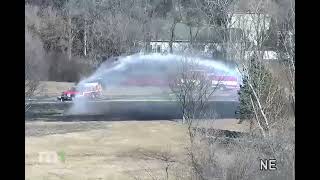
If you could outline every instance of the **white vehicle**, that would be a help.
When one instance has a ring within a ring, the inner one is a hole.
[[[200,83],[200,79],[205,78],[209,81],[210,81],[212,86],[214,87],[218,86],[219,89],[223,90],[232,89],[239,90],[240,86],[238,77],[237,76],[227,75],[217,75],[217,73],[208,73],[204,70],[192,70],[191,73],[188,73],[187,76],[191,76],[184,79],[181,79],[180,82],[181,84],[185,83],[185,81]]]
[[[218,76],[213,75],[209,76],[212,83],[212,86],[220,86],[220,89],[224,90],[227,89],[239,89],[240,87],[239,81],[237,77],[233,76],[223,76],[225,75],[219,76]]]
[[[81,85],[78,87],[77,88],[80,93],[76,94],[76,97],[82,97],[97,98],[101,96],[102,94],[102,86],[98,83],[86,83],[82,85]]]

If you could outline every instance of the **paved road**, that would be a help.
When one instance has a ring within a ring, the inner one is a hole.
[[[174,95],[163,90],[158,90],[147,88],[149,89],[140,89],[140,92],[136,89],[133,91],[128,90],[127,94],[123,89],[118,89],[119,91],[114,90],[111,92],[105,93],[100,99],[94,100],[95,102],[104,101],[108,102],[121,101],[175,101],[175,99]],[[211,101],[238,101],[238,96],[236,92],[231,90],[227,91],[216,91],[212,96],[210,100]],[[61,103],[58,101],[56,96],[52,97],[47,97],[41,96],[43,97],[37,97],[33,99],[26,99],[25,101],[29,103]],[[69,102],[64,102],[67,103]]]
[[[55,120],[71,121],[78,120],[84,120],[88,121],[101,120],[146,120],[150,119],[159,120],[180,119],[182,116],[180,107],[175,101],[102,101],[98,102],[87,102],[83,104],[63,103],[43,103],[33,104],[29,110],[25,115],[26,119],[43,118],[47,118]],[[217,118],[235,118],[235,113],[238,107],[238,101],[210,101],[207,106],[209,111],[207,115]]]
[[[180,110],[172,94],[169,94],[163,90],[146,88],[148,89],[137,88],[133,90],[129,90],[125,95],[125,89],[121,89],[117,92],[116,90],[108,91],[109,94],[104,94],[104,98],[90,101],[82,101],[86,103],[63,102],[57,101],[56,97],[37,97],[37,99],[31,100],[26,100],[26,103],[31,104],[31,107],[25,117],[43,117],[58,118],[54,115],[61,115],[65,116],[68,114],[94,114],[99,116],[80,117],[83,119],[87,119],[94,120],[94,118],[103,119],[103,118],[114,119],[177,119],[181,118]],[[238,103],[238,98],[236,92],[232,91],[217,91],[210,100],[209,106],[219,118],[234,118]],[[63,118],[66,120],[75,119],[69,116]]]

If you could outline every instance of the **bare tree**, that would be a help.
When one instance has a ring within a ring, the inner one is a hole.
[[[95,11],[95,2],[91,0],[86,1],[80,0],[69,0],[65,6],[65,13],[67,18],[67,22],[66,26],[68,30],[68,56],[69,60],[71,59],[72,55],[72,51],[73,41],[75,37],[75,35],[79,33],[82,29],[83,33],[83,48],[82,53],[85,58],[87,55],[88,44],[87,40],[88,32],[88,21],[92,20],[91,16],[91,12]],[[82,28],[77,28],[75,24],[73,24],[72,19],[75,17],[81,17],[82,23]]]
[[[182,3],[181,1],[180,4],[181,4],[179,9],[181,18],[181,23],[185,24],[188,27],[189,31],[189,42],[192,49],[195,48],[194,43],[196,41],[200,31],[201,31],[201,27],[202,27],[204,23],[203,20],[204,19],[201,12],[196,8],[196,4],[194,0],[190,0],[192,1],[185,1]]]
[[[193,127],[195,126],[195,119],[203,118],[207,115],[208,109],[208,103],[210,98],[215,91],[219,88],[220,80],[216,86],[212,86],[212,83],[206,74],[200,71],[195,71],[199,68],[199,64],[195,60],[186,58],[181,60],[180,68],[175,79],[170,84],[170,88],[176,97],[177,102],[180,107],[182,115],[182,122],[187,125],[188,133],[188,139],[190,140],[191,148],[194,145],[195,141],[194,142],[195,135],[193,131]],[[188,154],[190,158],[193,170],[203,179],[202,174],[203,174],[202,169],[193,151],[190,150]]]
[[[68,45],[71,41],[69,43],[68,38],[67,23],[64,18],[59,11],[55,9],[52,7],[49,7],[42,9],[40,14],[41,24],[41,28],[39,32],[43,43],[43,47],[46,51],[47,52],[53,52],[61,54],[64,54],[66,49],[69,47]],[[71,50],[70,48],[70,52],[71,54]],[[70,53],[70,57],[71,59],[71,55]]]
[[[280,9],[283,13],[281,17],[277,16],[278,23],[279,25],[278,38],[278,49],[277,47],[278,58],[282,64],[286,76],[285,76],[289,86],[289,97],[291,106],[293,110],[294,113],[295,109],[295,2],[292,0],[288,0],[286,8]]]
[[[124,2],[120,1],[103,1],[96,5],[94,14],[93,12],[90,18],[87,22],[88,22],[87,28],[89,29],[87,38],[88,48],[87,52],[89,57],[93,59],[97,59],[102,56],[117,56],[135,52],[135,48],[139,47],[139,42],[143,40],[144,32],[142,24],[146,17],[141,11],[142,10],[141,6],[140,1],[128,1]]]
[[[222,56],[225,60],[233,60],[233,54],[231,50],[232,46],[233,45],[228,42],[233,41],[234,32],[232,27],[234,22],[232,21],[237,10],[237,5],[239,1],[237,0],[223,0],[207,1],[193,0],[196,8],[197,8],[201,16],[206,20],[206,24],[210,29],[214,29],[219,40],[219,45]]]
[[[206,106],[208,101],[211,96],[220,85],[213,86],[211,81],[205,72],[196,70],[200,67],[198,63],[193,59],[185,58],[181,60],[178,66],[179,69],[174,80],[169,84],[171,90],[174,94],[181,109],[183,121],[186,121],[186,123],[191,125],[191,120],[198,116],[202,116],[205,111]]]
[[[159,160],[165,164],[165,178],[163,179],[168,180],[169,178],[169,168],[176,162],[175,157],[170,150],[162,150],[159,152],[143,152],[143,155],[147,158],[156,159],[154,160]]]
[[[33,34],[29,31],[28,27],[26,27],[25,34],[25,88],[25,98],[31,98],[40,92],[41,87],[40,84],[40,80],[46,80],[46,75],[47,67],[45,62],[44,61],[44,51],[42,47],[42,43],[40,40],[40,38]],[[30,106],[27,102],[26,104],[25,111],[29,111]]]
[[[174,0],[173,3],[173,7],[170,13],[169,13],[171,17],[172,21],[172,23],[170,29],[170,33],[169,48],[169,52],[172,53],[173,53],[173,43],[175,39],[175,31],[177,23],[181,22],[182,18],[182,15],[181,4],[180,0]]]

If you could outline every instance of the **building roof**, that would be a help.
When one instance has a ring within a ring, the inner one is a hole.
[[[219,32],[215,29],[211,27],[207,26],[203,26],[199,27],[191,27],[191,29],[193,36],[195,35],[198,30],[197,38],[193,40],[198,41],[202,41],[217,42],[219,41],[221,36],[221,32]],[[181,42],[190,40],[190,27],[183,23],[177,23],[175,29],[175,41]],[[163,24],[165,25],[161,27],[161,31],[157,34],[153,34],[152,41],[169,41],[171,33],[170,28],[171,28],[171,24]]]

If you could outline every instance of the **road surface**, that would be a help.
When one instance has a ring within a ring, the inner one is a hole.
[[[38,97],[35,99],[25,101],[31,106],[26,115],[26,119],[37,118],[42,117],[54,119],[63,119],[66,121],[77,119],[86,120],[101,120],[105,119],[112,120],[116,119],[126,120],[133,119],[137,120],[156,119],[181,119],[181,110],[175,99],[174,95],[163,89],[152,88],[148,88],[133,88],[129,89],[121,88],[111,90],[104,94],[101,99],[84,101],[66,102],[57,101],[57,97]],[[238,107],[238,99],[236,91],[216,91],[211,98],[208,106],[210,110],[210,114],[216,118],[235,118],[235,112]]]

